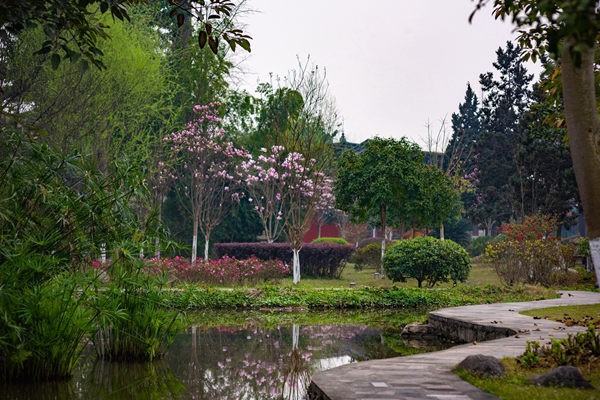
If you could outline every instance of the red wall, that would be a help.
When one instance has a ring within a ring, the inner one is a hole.
[[[340,232],[338,227],[334,224],[327,224],[321,226],[321,237],[340,237]],[[310,229],[306,233],[303,240],[305,243],[309,243],[318,237],[318,225],[316,219],[313,219]]]

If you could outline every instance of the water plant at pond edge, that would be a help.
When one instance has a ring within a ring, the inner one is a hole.
[[[64,379],[71,376],[72,371],[79,359],[83,346],[83,340],[93,329],[94,314],[91,310],[84,307],[85,297],[84,293],[89,290],[89,282],[86,277],[68,273],[63,273],[52,278],[41,284],[23,288],[18,292],[1,287],[0,307],[3,311],[0,315],[0,381]],[[46,266],[38,259],[30,263],[30,268],[42,268]],[[10,267],[4,263],[3,268]]]
[[[146,273],[144,262],[125,256],[121,250],[116,260],[107,270],[108,281],[105,285],[101,283],[96,287],[96,292],[91,305],[99,311],[97,330],[92,340],[100,359],[115,361],[149,361],[163,356],[177,333],[182,327],[181,313],[165,308],[161,302],[161,291],[167,282],[159,276]]]

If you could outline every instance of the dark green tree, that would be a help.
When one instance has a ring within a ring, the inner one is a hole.
[[[519,215],[520,220],[529,215],[546,214],[555,216],[559,222],[557,228],[559,238],[562,225],[572,225],[578,214],[577,210],[579,202],[579,198],[568,144],[565,140],[566,136],[566,128],[550,124],[549,120],[553,114],[557,112],[555,105],[549,104],[542,81],[535,85],[534,96],[534,103],[529,111],[524,117],[522,122],[523,126],[515,157],[517,167],[516,174],[512,177],[513,191],[518,197],[515,201],[520,204]]]
[[[600,154],[600,119],[598,115],[598,87],[596,83],[598,36],[600,32],[600,12],[596,1],[588,0],[563,0],[550,2],[543,0],[521,0],[517,1],[479,0],[474,13],[490,2],[494,5],[497,18],[508,18],[519,27],[519,42],[527,51],[527,56],[535,59],[547,51],[560,62],[560,80],[562,88],[570,150],[590,240],[590,248],[596,271],[596,276],[600,278],[600,158],[596,155]]]
[[[471,173],[476,166],[475,155],[474,151],[475,145],[479,139],[482,132],[482,126],[479,115],[479,100],[468,82],[465,94],[464,102],[459,104],[459,109],[458,113],[453,113],[451,118],[452,130],[452,136],[445,151],[445,171],[450,165],[450,159],[453,163],[458,165],[464,173]]]
[[[528,74],[520,58],[521,48],[508,41],[505,49],[500,48],[496,51],[497,61],[493,63],[496,73],[488,72],[480,75],[483,97],[481,112],[483,132],[477,142],[479,191],[481,202],[476,209],[475,216],[477,221],[484,224],[489,232],[494,225],[507,220],[516,215],[516,208],[513,201],[514,197],[509,180],[515,174],[516,168],[514,161],[517,143],[520,136],[520,119],[529,108],[531,93],[529,87],[534,75]]]

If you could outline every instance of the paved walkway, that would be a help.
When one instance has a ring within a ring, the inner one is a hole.
[[[441,351],[430,353],[350,364],[318,373],[312,377],[311,389],[318,394],[315,399],[333,400],[442,399],[471,399],[478,400],[497,398],[463,381],[450,370],[468,355],[477,354],[491,355],[498,358],[518,356],[524,352],[527,341],[539,340],[542,344],[553,338],[560,338],[585,329],[580,327],[569,327],[557,322],[541,319],[536,320],[518,313],[525,310],[565,305],[600,304],[600,293],[570,291],[561,293],[561,298],[534,302],[504,303],[447,308],[430,313],[430,316],[456,321],[463,325],[502,327],[514,330],[517,335],[500,339],[465,344]]]

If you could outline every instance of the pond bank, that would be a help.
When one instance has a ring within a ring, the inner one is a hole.
[[[449,331],[462,332],[463,339],[473,339],[473,332],[499,329],[508,329],[518,333],[513,336],[482,342],[475,341],[445,350],[431,353],[351,364],[318,373],[312,377],[310,391],[312,400],[399,399],[436,398],[471,399],[478,400],[497,398],[477,388],[462,380],[450,370],[468,355],[477,354],[491,355],[498,358],[518,356],[524,352],[527,341],[537,340],[546,341],[552,338],[559,339],[586,329],[581,327],[568,327],[561,323],[547,320],[536,320],[518,313],[530,309],[567,305],[595,304],[600,302],[600,293],[588,292],[566,291],[561,293],[560,298],[540,301],[478,305],[442,309],[430,313],[430,320],[446,325]],[[472,329],[465,329],[468,325]]]

